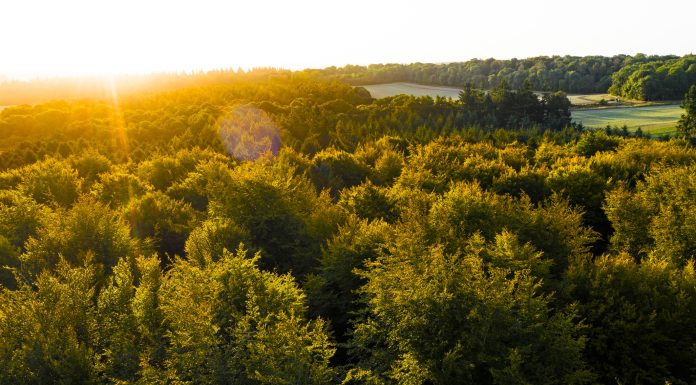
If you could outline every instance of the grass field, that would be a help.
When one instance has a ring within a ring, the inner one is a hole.
[[[585,94],[587,95],[579,94],[569,94],[568,98],[573,105],[586,105],[597,104],[603,99],[606,101],[610,101],[616,98],[609,94]]]
[[[683,111],[677,104],[664,105],[647,102],[631,100],[621,100],[621,106],[613,107],[616,97],[609,94],[569,94],[568,97],[573,104],[578,106],[598,104],[603,98],[610,103],[608,108],[598,108],[578,109],[572,110],[572,117],[574,122],[582,122],[586,127],[603,128],[608,124],[620,127],[625,125],[631,130],[641,127],[644,132],[658,135],[674,133],[677,122]],[[380,98],[402,94],[408,94],[416,96],[443,96],[457,99],[460,88],[436,86],[429,86],[410,83],[390,83],[363,86],[376,98]]]
[[[459,92],[462,88],[451,87],[422,85],[411,83],[390,83],[386,84],[379,84],[362,86],[367,89],[374,98],[380,98],[404,94],[408,94],[416,96],[429,96],[434,97],[439,96],[450,97],[456,99],[459,97]],[[574,105],[584,105],[597,104],[603,99],[610,101],[616,98],[609,94],[590,94],[586,95],[576,94],[571,94],[567,96]]]
[[[673,104],[673,102],[662,102],[646,101],[622,98],[618,98],[613,95],[604,93],[606,94],[568,94],[568,97],[571,103],[576,106],[589,106],[591,105],[598,106],[603,99],[606,103],[606,106],[617,106],[626,107],[649,106],[669,104]]]
[[[436,86],[429,86],[410,83],[390,83],[386,84],[378,84],[362,86],[369,91],[373,98],[381,98],[403,94],[408,94],[416,96],[429,96],[434,97],[439,96],[450,97],[456,99],[459,97],[460,88]]]
[[[432,86],[401,82],[401,83],[376,84],[362,86],[369,91],[374,98],[380,98],[404,94],[408,94],[416,96],[429,96],[434,97],[439,96],[450,97],[456,99],[459,97],[459,92],[462,88],[439,86]],[[580,106],[597,104],[603,99],[611,105],[616,104],[616,97],[609,94],[569,94],[568,97],[572,104]],[[631,105],[649,105],[654,103],[632,100],[622,99],[620,103]],[[541,92],[536,93],[541,94]]]
[[[635,107],[627,107],[596,109],[574,110],[572,114],[573,121],[578,122],[582,122],[586,127],[601,128],[609,124],[613,126],[621,126],[626,125],[629,129],[633,130],[640,126],[645,133],[660,134],[669,134],[675,132],[676,124],[683,111],[678,105],[653,105],[655,106]]]

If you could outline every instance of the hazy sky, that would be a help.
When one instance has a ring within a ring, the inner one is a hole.
[[[179,1],[137,0],[0,0],[0,74],[24,77],[55,75],[155,72],[237,67],[272,66],[296,69],[334,65],[394,62],[443,62],[492,57],[505,58],[543,55],[636,54],[684,54],[696,52],[693,18],[696,13],[696,0],[629,1],[621,0],[516,0],[454,1],[432,0],[409,1],[355,0],[216,1],[212,0]]]

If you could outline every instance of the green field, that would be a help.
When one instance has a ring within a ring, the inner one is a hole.
[[[439,86],[432,86],[401,82],[402,83],[394,83],[367,85],[362,86],[367,89],[374,98],[380,98],[404,94],[408,94],[416,96],[429,96],[434,97],[439,96],[450,97],[456,99],[459,97],[459,92],[462,88]],[[567,96],[574,105],[581,105],[596,104],[603,99],[610,101],[614,99],[614,96],[607,94],[591,94],[587,95],[579,94],[571,94]]]
[[[429,96],[434,97],[439,96],[450,97],[456,99],[459,97],[459,91],[462,89],[457,87],[435,86],[423,85],[412,83],[400,82],[398,83],[376,84],[362,86],[369,91],[374,98],[380,98],[404,94],[408,94],[416,96]],[[597,104],[603,99],[610,105],[617,104],[617,97],[606,93],[604,94],[568,94],[568,97],[572,104],[579,106]],[[633,100],[621,99],[620,104],[639,105],[653,104],[655,103]],[[536,93],[541,95],[541,92]]]
[[[620,127],[624,125],[633,130],[640,126],[644,132],[655,134],[669,134],[675,131],[676,124],[683,111],[678,105],[655,105],[655,106],[594,109],[576,110],[572,112],[573,121],[577,122],[581,122],[587,127],[600,128],[604,127],[608,124]]]
[[[412,83],[390,83],[386,84],[380,84],[368,85],[362,86],[369,91],[373,98],[381,98],[403,94],[407,94],[417,96],[429,96],[434,97],[439,96],[450,97],[456,99],[459,97],[460,88],[450,87],[421,85]]]
[[[606,106],[637,107],[638,106],[649,106],[669,104],[673,102],[660,102],[636,100],[623,98],[618,98],[616,95],[606,94],[567,94],[568,98],[573,105],[578,106],[582,106],[599,105],[603,99],[606,103]]]
[[[628,105],[624,107],[583,109],[572,110],[573,121],[583,123],[586,127],[603,128],[608,124],[620,127],[626,125],[631,131],[640,126],[645,133],[660,134],[669,134],[674,132],[676,124],[683,111],[677,104],[663,105],[657,105],[646,102],[627,100],[621,100],[621,104]],[[440,96],[458,98],[459,88],[452,87],[430,86],[408,83],[389,83],[362,86],[369,91],[374,98],[380,98],[402,94],[408,94],[416,96],[429,96],[433,97]],[[615,96],[608,94],[569,94],[568,97],[573,104],[578,106],[596,104],[603,99],[607,100],[611,105],[615,103]]]

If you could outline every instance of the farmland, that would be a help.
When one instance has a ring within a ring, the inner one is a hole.
[[[573,121],[580,122],[587,127],[599,128],[604,127],[608,124],[612,126],[616,126],[620,127],[625,125],[631,130],[641,127],[644,132],[654,134],[669,134],[674,132],[678,120],[683,111],[678,105],[656,105],[652,106],[593,109],[586,109],[574,110],[572,113]]]
[[[399,83],[393,83],[366,85],[362,87],[367,89],[374,98],[381,98],[403,94],[407,94],[417,96],[430,96],[434,98],[438,96],[448,97],[456,99],[459,97],[459,92],[462,88],[452,87],[423,85],[419,84],[401,82]],[[604,99],[610,105],[615,103],[616,96],[608,94],[569,94],[568,97],[572,104],[577,105],[586,105],[597,104]],[[625,104],[627,103],[633,105],[638,103],[637,101],[625,100],[620,101]]]
[[[433,86],[410,83],[389,83],[385,84],[364,85],[363,87],[367,89],[374,98],[381,98],[403,94],[407,94],[417,96],[430,96],[434,98],[438,96],[450,97],[455,99],[459,97],[460,88],[439,86]]]
[[[683,111],[677,104],[653,104],[646,102],[622,99],[620,107],[615,107],[584,109],[575,109],[572,113],[573,121],[580,123],[587,127],[602,128],[608,125],[618,127],[627,126],[631,131],[639,127],[646,133],[657,134],[670,134],[674,132],[676,123]],[[411,83],[390,83],[363,86],[376,98],[380,98],[402,94],[408,94],[416,96],[429,96],[433,97],[440,96],[458,98],[459,88],[449,87],[420,85]],[[609,106],[616,103],[615,96],[608,94],[572,94],[567,96],[572,104],[579,106],[597,104],[603,99],[608,102]]]

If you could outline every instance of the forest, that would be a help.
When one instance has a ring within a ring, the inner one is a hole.
[[[0,110],[0,330],[0,384],[334,384],[357,385],[544,384],[691,384],[696,382],[696,148],[696,85],[686,96],[679,137],[659,141],[616,130],[588,130],[570,122],[570,103],[563,92],[546,92],[540,99],[531,91],[544,80],[492,81],[485,75],[487,93],[472,79],[456,99],[406,96],[373,99],[367,91],[321,71],[278,71],[266,69],[194,76],[154,91],[105,92],[105,96],[10,106]],[[618,57],[595,59],[582,90],[610,87],[612,74],[626,64],[691,59]],[[345,68],[333,74],[367,80],[379,67]],[[537,61],[572,66],[569,58]],[[575,90],[558,82],[545,88]]]
[[[522,88],[527,82],[534,90],[563,91],[569,93],[608,93],[625,98],[640,100],[680,100],[690,85],[696,83],[696,59],[695,55],[675,56],[617,55],[612,57],[598,56],[560,56],[505,60],[487,59],[475,59],[465,62],[434,64],[417,63],[409,64],[375,64],[367,66],[350,65],[338,68],[330,67],[319,71],[325,76],[358,85],[400,82],[411,82],[420,84],[462,87],[468,83],[482,89],[492,89],[505,82],[514,88]]]
[[[522,59],[499,60],[495,59],[473,59],[468,61],[436,64],[430,63],[351,65],[294,71],[294,75],[324,80],[328,82],[337,81],[355,86],[399,82],[409,82],[427,85],[448,86],[462,88],[468,85],[483,90],[489,90],[505,85],[513,89],[522,89],[528,87],[538,92],[558,92],[581,94],[608,93],[625,98],[639,100],[681,100],[689,85],[696,83],[696,55],[664,56],[637,54],[636,55],[596,56],[544,56]],[[51,78],[28,81],[8,81],[0,83],[0,105],[33,104],[60,99],[77,100],[81,99],[110,98],[113,86],[117,88],[120,95],[125,96],[174,91],[179,89],[226,84],[238,77],[261,79],[272,74],[284,73],[288,75],[290,71],[271,68],[257,68],[247,73],[242,68],[190,73],[162,73],[151,75],[116,76],[106,83],[100,77],[84,78]]]

